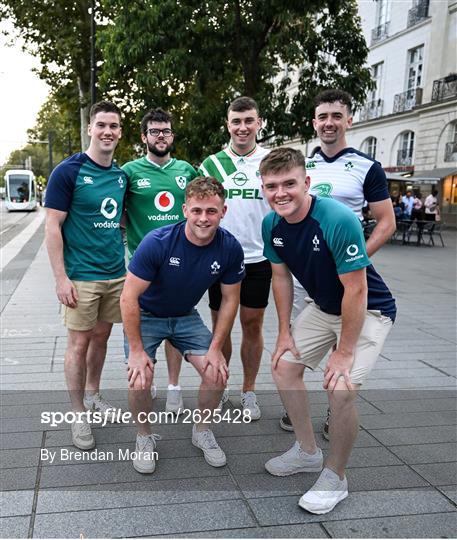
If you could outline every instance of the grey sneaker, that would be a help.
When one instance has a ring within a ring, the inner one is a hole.
[[[157,386],[155,385],[151,385],[151,398],[154,399],[157,397]]]
[[[324,438],[328,441],[329,439],[329,423],[330,417],[331,411],[330,413],[330,408],[327,408],[327,416],[323,427],[322,434]]]
[[[107,420],[116,423],[115,415],[118,409],[108,402],[100,393],[95,393],[97,394],[89,395],[85,394],[83,401],[84,405],[88,410],[100,412],[106,416]]]
[[[167,413],[168,412],[178,415],[182,413],[184,407],[181,388],[177,389],[173,388],[167,390],[167,397],[165,409]]]
[[[134,470],[143,474],[150,474],[154,472],[156,465],[157,452],[155,451],[157,440],[161,440],[161,436],[157,434],[153,434],[145,436],[139,434],[137,435],[135,451],[132,459]]]
[[[90,426],[86,419],[81,419],[81,422],[76,422],[76,421],[71,424],[71,429],[72,439],[73,445],[82,450],[87,450],[91,449],[95,447],[95,440],[92,434]]]
[[[323,458],[322,451],[319,447],[314,455],[310,455],[303,451],[298,441],[296,441],[294,445],[285,453],[269,460],[265,465],[266,470],[271,474],[277,476],[286,476],[302,472],[321,472],[323,465]]]
[[[339,477],[335,472],[328,468],[324,468],[316,483],[301,497],[298,504],[302,508],[314,514],[324,514],[330,512],[337,504],[348,496],[348,485],[346,477],[341,481]]]
[[[226,402],[228,401],[229,397],[229,389],[227,386],[224,390],[220,400],[219,404],[217,408],[218,410],[222,410],[223,407]]]
[[[279,422],[281,428],[284,430],[293,432],[294,430],[292,423],[288,414],[285,410],[284,413]]]
[[[214,467],[220,467],[226,465],[226,455],[217,443],[212,431],[208,429],[198,433],[194,424],[192,434],[192,444],[202,450],[206,461],[210,465]]]
[[[243,411],[250,411],[250,416],[251,420],[258,420],[261,416],[261,412],[257,400],[256,395],[253,391],[241,392],[241,404],[243,408]]]

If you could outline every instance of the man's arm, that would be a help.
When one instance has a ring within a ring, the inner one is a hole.
[[[150,282],[140,279],[130,272],[128,272],[121,297],[120,304],[124,329],[129,345],[128,374],[129,386],[133,388],[135,380],[139,375],[142,389],[144,389],[146,380],[145,371],[147,369],[153,370],[153,364],[150,358],[144,350],[141,334],[140,325],[140,309],[138,299],[141,294],[149,287]]]
[[[222,347],[230,332],[239,306],[241,282],[233,284],[227,284],[221,283],[221,292],[222,298],[220,308],[218,312],[217,320],[210,346],[206,355],[206,359],[208,363],[206,367],[212,366],[214,370],[214,375],[215,381],[220,375],[225,385],[228,377],[228,370],[225,358],[222,353]]]
[[[73,284],[66,274],[64,263],[63,250],[64,248],[61,228],[67,216],[67,212],[57,210],[50,208],[46,208],[46,243],[48,254],[55,279],[57,297],[62,304],[71,308],[76,308],[78,299],[76,290]]]
[[[366,243],[367,254],[370,257],[384,245],[390,238],[396,229],[395,216],[392,203],[390,199],[379,201],[369,203],[370,209],[373,216],[377,223]]]
[[[344,377],[348,390],[353,390],[353,386],[350,380],[349,373],[354,360],[354,351],[365,319],[367,307],[367,295],[368,293],[366,275],[366,268],[353,271],[338,276],[344,288],[344,291],[341,308],[342,316],[342,326],[340,339],[337,347],[330,356],[324,372],[324,389],[334,390],[340,376]]]
[[[276,368],[278,362],[283,353],[288,350],[294,354],[298,359],[299,355],[292,336],[290,332],[290,321],[293,302],[293,287],[292,276],[288,268],[284,263],[278,264],[272,263],[272,287],[278,318],[279,325],[276,346],[272,356],[273,368]]]

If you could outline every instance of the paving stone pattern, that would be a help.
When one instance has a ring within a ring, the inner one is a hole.
[[[136,537],[140,536],[226,538],[453,537],[456,530],[457,473],[456,460],[456,349],[455,232],[445,232],[446,248],[387,245],[372,259],[397,298],[399,315],[379,361],[357,400],[361,429],[347,471],[351,495],[324,517],[310,514],[297,507],[298,498],[315,480],[318,474],[301,474],[284,478],[271,477],[264,469],[265,461],[292,446],[295,436],[280,429],[278,421],[283,409],[269,371],[269,359],[275,343],[277,324],[273,301],[267,309],[265,323],[265,347],[257,388],[263,415],[260,421],[251,424],[221,423],[213,430],[227,454],[228,466],[217,469],[207,465],[198,449],[191,445],[191,424],[182,422],[157,425],[159,461],[154,475],[140,475],[118,452],[134,448],[135,427],[117,424],[94,428],[98,451],[114,457],[113,461],[78,459],[77,454],[65,459],[74,448],[66,424],[53,427],[40,422],[43,411],[70,411],[62,372],[67,333],[61,324],[52,276],[43,245],[31,259],[42,236],[42,229],[5,269],[8,286],[2,293],[1,427],[0,450],[1,496],[0,537]],[[103,380],[104,393],[114,404],[128,411],[121,327],[117,324],[110,340]],[[305,375],[311,395],[312,416],[319,443],[326,454],[329,445],[320,434],[326,409],[321,368]],[[231,366],[229,411],[233,415],[239,407],[242,370],[238,354],[241,330],[237,322],[233,332],[235,354]],[[183,366],[181,379],[186,407],[195,408],[199,379],[188,364]],[[155,371],[159,394],[153,409],[158,413],[164,410],[167,375],[162,349]],[[206,322],[210,322],[206,298],[198,307]],[[44,459],[45,452],[56,452],[53,464]],[[17,269],[24,273],[21,280],[15,279]]]

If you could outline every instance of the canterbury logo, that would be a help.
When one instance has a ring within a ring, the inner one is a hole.
[[[276,238],[273,238],[273,245],[277,247],[282,247],[284,246],[283,239],[278,237],[274,237]]]

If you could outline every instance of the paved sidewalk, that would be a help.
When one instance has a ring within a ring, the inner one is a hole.
[[[200,451],[191,445],[191,424],[158,425],[156,432],[160,434],[158,467],[152,476],[136,473],[130,462],[118,458],[118,449],[134,448],[135,428],[124,424],[94,429],[99,452],[113,452],[115,461],[63,461],[61,449],[75,450],[67,426],[52,428],[40,422],[41,411],[68,411],[63,372],[65,332],[60,322],[53,281],[43,245],[29,266],[31,249],[42,237],[42,225],[32,240],[4,269],[1,381],[1,537],[136,537],[140,536],[227,537],[277,537],[321,538],[335,537],[454,537],[456,530],[457,477],[456,472],[456,297],[455,231],[445,233],[446,248],[387,245],[373,260],[398,300],[399,316],[381,357],[358,400],[361,431],[349,463],[348,478],[351,495],[329,514],[322,516],[308,514],[297,506],[298,498],[315,480],[318,474],[301,474],[284,478],[271,477],[264,469],[264,462],[293,444],[293,435],[280,430],[278,423],[282,408],[269,372],[269,359],[276,337],[276,320],[273,302],[268,309],[265,325],[265,347],[258,387],[262,419],[250,425],[220,423],[214,431],[229,460],[227,466],[216,470],[205,463]],[[117,326],[110,341],[103,381],[106,397],[127,411],[125,371],[123,360],[121,327]],[[319,443],[325,452],[329,445],[320,435],[326,405],[321,369],[306,376],[312,395],[312,412]],[[185,407],[195,407],[198,379],[187,364],[180,379],[185,391]],[[231,368],[229,410],[239,408],[240,361],[235,353]],[[166,381],[166,364],[159,361],[156,370],[160,396],[155,405],[157,411],[163,410]],[[40,448],[58,452],[53,464],[40,459]],[[206,302],[201,302],[201,312],[208,321]],[[13,277],[28,266],[21,281]],[[234,340],[239,343],[240,329],[235,327]]]

